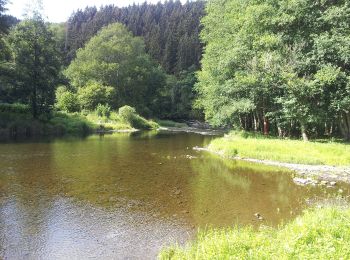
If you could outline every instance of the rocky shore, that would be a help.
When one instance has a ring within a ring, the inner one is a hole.
[[[300,164],[286,163],[266,160],[262,160],[249,158],[233,157],[227,156],[220,152],[214,151],[207,148],[197,147],[193,147],[193,150],[200,151],[204,151],[208,152],[224,157],[231,159],[240,160],[274,166],[286,168],[295,172],[299,176],[293,179],[298,184],[303,185],[314,184],[318,184],[330,186],[334,186],[336,182],[341,182],[350,183],[350,167],[329,166],[325,165],[310,165]]]

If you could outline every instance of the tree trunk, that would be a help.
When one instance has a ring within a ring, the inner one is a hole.
[[[309,139],[306,130],[307,132],[307,128],[305,124],[302,124],[301,127],[301,132],[303,140],[304,141],[306,142],[310,140]]]
[[[343,113],[341,120],[340,126],[341,132],[343,136],[343,137],[346,141],[350,141],[350,113]]]
[[[282,128],[277,124],[278,134],[279,138],[283,138],[284,136],[284,132]]]
[[[264,135],[269,135],[269,121],[267,117],[266,119],[265,115],[263,119],[264,121],[263,120],[264,128]]]
[[[254,126],[254,131],[257,132],[258,130],[258,124],[257,119],[255,115],[256,114],[253,114]]]

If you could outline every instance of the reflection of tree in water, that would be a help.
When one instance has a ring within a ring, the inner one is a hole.
[[[280,169],[241,161],[227,160],[219,158],[215,156],[206,155],[203,159],[193,160],[192,167],[195,174],[191,182],[193,194],[193,217],[198,224],[203,225],[210,224],[216,226],[232,225],[237,221],[241,224],[254,224],[254,212],[260,212],[275,224],[284,216],[276,216],[276,208],[292,207],[299,204],[299,198],[302,194],[297,192],[293,194],[294,191],[300,189],[293,184],[290,174],[286,174]]]

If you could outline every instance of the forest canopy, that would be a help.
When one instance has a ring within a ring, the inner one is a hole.
[[[83,108],[94,110],[97,107],[98,103],[107,104],[114,108],[118,108],[125,105],[130,105],[134,107],[139,111],[146,112],[153,106],[152,101],[154,100],[158,90],[165,84],[165,74],[161,68],[146,54],[143,40],[139,37],[135,37],[127,30],[125,26],[119,23],[115,23],[104,28],[86,44],[84,48],[79,49],[76,57],[65,71],[66,75],[77,92]],[[88,91],[92,94],[100,93],[104,100],[97,100],[94,105],[88,98]]]
[[[303,137],[305,141],[310,137],[340,137],[350,140],[350,27],[349,23],[350,9],[347,1],[275,0],[212,0],[191,2],[167,1],[163,3],[134,5],[121,8],[111,5],[99,8],[91,7],[74,12],[66,23],[50,24],[40,17],[27,17],[16,26],[18,22],[15,18],[5,17],[6,1],[0,1],[0,103],[23,103],[31,106],[34,117],[60,110],[70,113],[92,111],[103,105],[115,109],[125,105],[134,106],[142,115],[163,119],[203,119],[203,113],[208,122],[214,126],[241,129],[286,137]]]
[[[350,10],[348,1],[325,1],[299,0],[293,1],[281,0],[251,0],[247,1],[233,0],[212,0],[207,3],[206,9],[207,15],[202,19],[203,28],[201,37],[205,45],[205,49],[202,61],[202,70],[198,73],[199,82],[196,87],[199,94],[196,105],[204,110],[207,119],[214,125],[234,126],[248,130],[262,131],[266,134],[273,132],[282,136],[296,135],[301,132],[305,141],[310,134],[316,136],[331,135],[338,131],[342,133],[346,139],[350,139],[350,68],[349,64],[350,50],[350,26],[348,22]]]

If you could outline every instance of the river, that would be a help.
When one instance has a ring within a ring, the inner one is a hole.
[[[198,229],[209,227],[227,227],[235,225],[252,225],[256,227],[263,225],[275,226],[294,218],[313,202],[337,195],[341,187],[344,196],[349,195],[349,186],[338,185],[333,188],[306,186],[298,186],[293,181],[292,174],[282,169],[239,161],[225,160],[207,153],[191,150],[195,146],[205,146],[213,137],[190,133],[173,133],[164,131],[155,132],[117,133],[103,136],[95,135],[84,138],[70,137],[66,138],[17,141],[13,141],[0,144],[0,258],[9,259],[85,259],[90,258],[107,259],[154,259],[162,247],[175,243],[183,244],[194,237]],[[260,214],[263,219],[257,219],[256,213]]]

